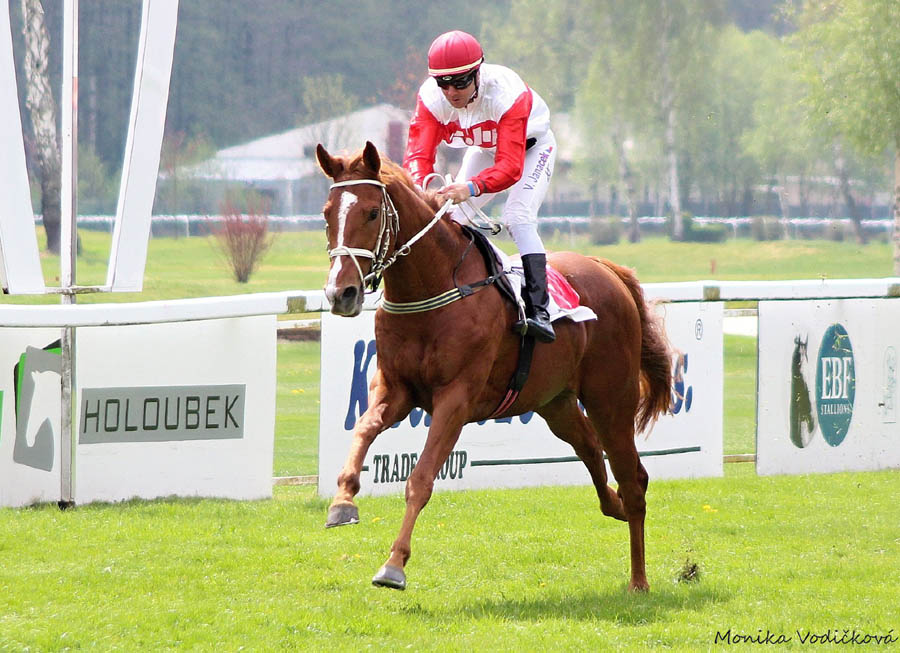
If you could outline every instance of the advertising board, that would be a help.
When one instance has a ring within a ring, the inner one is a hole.
[[[682,356],[673,356],[674,383],[671,415],[662,416],[650,433],[637,436],[636,443],[651,479],[711,476],[722,475],[722,448],[723,308],[721,302],[693,302],[658,306],[664,316],[667,334]],[[436,478],[435,489],[455,489],[590,484],[590,476],[569,445],[555,437],[537,414],[531,412],[520,416],[470,424],[464,427],[458,443]],[[351,443],[353,427],[367,405],[367,389],[376,368],[377,349],[374,337],[374,311],[365,311],[357,318],[344,318],[322,313],[320,441],[319,445],[319,493],[331,497]],[[361,481],[363,494],[402,493],[405,482],[421,451],[431,417],[417,408],[405,419],[378,436],[365,458]]]
[[[852,471],[900,467],[900,424],[898,420],[897,362],[900,345],[900,299],[843,299],[839,300],[761,301],[759,307],[757,438],[757,473],[768,474]]]
[[[60,434],[61,397],[60,390],[61,368],[60,344],[61,330],[50,328],[36,329],[0,328],[0,506],[16,507],[38,503],[59,501],[61,495]]]
[[[271,497],[275,402],[276,355],[274,315],[177,323],[78,328],[76,343],[76,414],[75,503],[161,497],[170,495],[254,499]]]

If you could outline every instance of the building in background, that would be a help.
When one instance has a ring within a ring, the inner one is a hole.
[[[332,153],[343,151],[354,152],[362,148],[368,139],[393,160],[401,162],[405,148],[410,112],[387,104],[380,104],[375,106],[326,121],[315,123],[220,150],[211,159],[180,169],[177,175],[161,178],[158,194],[165,191],[164,185],[176,183],[183,187],[179,206],[170,208],[172,213],[218,213],[229,193],[254,192],[267,198],[271,215],[287,215],[319,214],[326,196],[329,182],[319,169],[315,152],[317,144],[321,143]]]

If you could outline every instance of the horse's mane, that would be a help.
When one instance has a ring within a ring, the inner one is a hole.
[[[381,163],[378,179],[387,186],[397,183],[403,184],[409,188],[424,202],[435,212],[439,207],[434,199],[432,192],[424,192],[412,179],[408,172],[379,151]],[[363,159],[363,149],[348,158],[346,166],[348,170],[353,170],[359,166],[365,166]]]

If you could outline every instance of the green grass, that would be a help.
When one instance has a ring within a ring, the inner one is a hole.
[[[900,472],[757,477],[752,464],[727,465],[725,478],[651,482],[648,497],[647,554],[650,594],[627,594],[627,527],[601,515],[593,488],[573,487],[437,493],[417,523],[407,593],[374,589],[368,581],[386,557],[403,515],[402,497],[361,498],[361,524],[327,531],[322,528],[327,504],[310,488],[276,488],[272,501],[173,500],[86,505],[64,512],[50,506],[0,512],[0,651],[115,650],[428,650],[569,651],[670,649],[688,651],[724,648],[716,632],[756,636],[770,632],[792,638],[791,647],[804,650],[799,635],[847,629],[874,635],[899,634],[897,571],[900,567]],[[600,249],[566,236],[550,240],[552,249],[578,249],[635,267],[644,282],[707,278],[743,279],[890,276],[891,255],[888,246],[805,241],[761,244],[737,240],[720,245],[674,244],[660,239]],[[269,256],[247,286],[234,282],[209,239],[151,240],[144,293],[79,297],[79,302],[146,300],[320,287],[328,267],[321,233],[281,234]],[[316,474],[319,343],[279,343],[274,475]],[[725,453],[743,453],[755,450],[756,347],[754,338],[725,336]],[[78,283],[104,282],[108,235],[85,233]],[[58,298],[3,298],[7,302],[58,302]],[[687,567],[700,572],[692,582],[680,581]],[[43,260],[51,281],[59,260]]]
[[[757,363],[756,338],[725,334],[724,339],[724,395],[723,418],[723,446],[724,454],[737,454],[754,453],[756,449],[755,442],[756,429]]]
[[[555,250],[570,249],[604,257],[635,269],[642,282],[681,281],[704,279],[729,280],[763,280],[829,278],[875,278],[892,276],[892,252],[890,243],[871,242],[864,246],[851,242],[839,242],[820,240],[791,240],[760,242],[744,239],[730,239],[723,243],[674,243],[664,238],[648,238],[637,244],[624,242],[611,246],[589,246],[583,238],[573,241],[564,235],[546,241],[547,248]]]
[[[747,279],[854,278],[884,277],[893,275],[891,245],[881,242],[872,242],[864,246],[849,242],[815,241],[785,241],[759,242],[743,239],[711,244],[691,243],[674,243],[664,238],[647,238],[637,245],[625,242],[612,246],[594,246],[583,236],[573,238],[558,234],[545,240],[549,250],[573,250],[610,259],[633,268],[643,282],[675,281],[705,279]],[[118,293],[79,296],[79,302],[139,301],[204,296],[218,296],[257,292],[321,288],[327,275],[328,264],[323,231],[276,233],[273,246],[247,285],[235,282],[214,238],[154,238],[149,241],[144,290],[140,293]],[[111,236],[103,232],[81,231],[83,251],[77,263],[76,280],[77,285],[101,285],[105,283]],[[60,264],[57,256],[41,255],[47,285],[59,285]],[[6,297],[2,301],[9,303],[59,303],[58,297]],[[514,245],[506,238],[497,241],[507,251],[514,251]]]
[[[149,241],[143,292],[138,293],[109,293],[80,295],[77,303],[128,302],[208,296],[223,296],[248,293],[321,288],[327,275],[328,265],[323,232],[318,231],[276,233],[271,249],[246,285],[235,281],[215,237],[169,238],[154,238]],[[81,231],[82,253],[77,262],[76,285],[105,285],[110,243],[109,233]],[[58,255],[41,254],[45,281],[50,286],[59,286],[60,264]],[[6,303],[59,303],[58,296],[20,297],[3,297]]]
[[[276,411],[276,427],[274,451],[274,476],[312,475],[317,473],[319,409],[319,385],[320,351],[319,342],[280,342],[278,346],[277,363]]]
[[[900,474],[891,472],[763,478],[743,473],[720,479],[651,482],[648,498],[647,553],[650,594],[627,594],[627,527],[601,515],[592,489],[586,487],[437,493],[421,516],[414,538],[406,593],[372,588],[368,580],[385,559],[402,517],[401,497],[362,498],[360,525],[324,530],[325,503],[308,488],[279,488],[272,502],[235,502],[204,500],[161,501],[85,506],[63,513],[52,507],[0,511],[0,601],[0,650],[324,650],[645,650],[665,647],[683,651],[712,649],[716,631],[756,635],[759,628],[797,638],[796,634],[848,628],[871,634],[897,633],[900,502]],[[679,581],[685,566],[695,565],[700,575],[691,582]]]

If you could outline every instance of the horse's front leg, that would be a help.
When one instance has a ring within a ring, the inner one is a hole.
[[[411,554],[411,536],[417,517],[429,500],[433,491],[434,480],[456,444],[463,426],[466,422],[469,411],[468,398],[464,388],[444,395],[443,401],[435,400],[432,421],[423,450],[406,484],[406,508],[400,531],[391,549],[390,557],[373,578],[373,585],[405,590],[406,582],[404,568]]]
[[[413,407],[407,390],[403,386],[389,385],[380,370],[377,370],[370,387],[368,398],[368,407],[355,425],[352,442],[347,459],[337,481],[338,489],[329,508],[326,524],[326,528],[357,523],[359,522],[358,509],[354,502],[354,498],[360,489],[360,475],[364,459],[371,444],[380,433],[398,421],[406,417]]]

